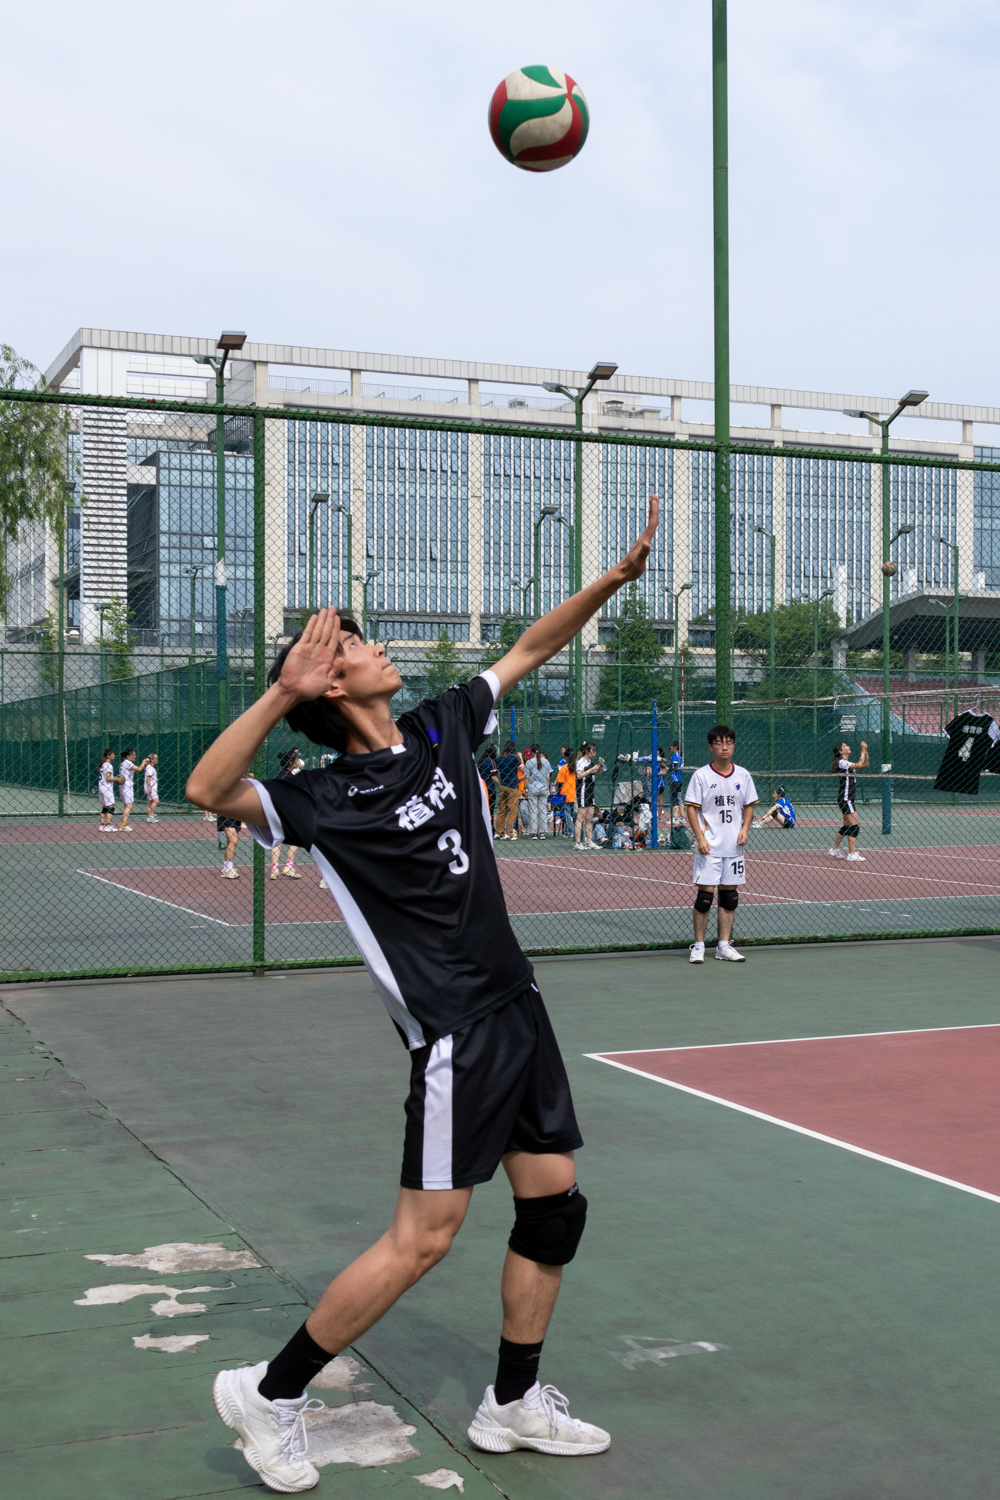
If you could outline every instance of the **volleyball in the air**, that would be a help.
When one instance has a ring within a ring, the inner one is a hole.
[[[507,76],[498,86],[492,98],[489,111],[489,128],[495,146],[509,162],[526,171],[545,172],[564,166],[577,155],[585,143],[589,128],[589,111],[583,92],[571,77],[557,69],[540,65],[521,68]]]

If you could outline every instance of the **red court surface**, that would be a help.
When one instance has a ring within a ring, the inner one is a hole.
[[[879,901],[1000,894],[1000,859],[995,852],[956,846],[924,850],[900,849],[869,852],[864,864],[833,860],[822,850],[753,850],[747,861],[748,883],[740,892],[741,904],[772,906],[875,900]],[[498,864],[508,912],[512,915],[649,910],[689,907],[691,900],[691,855],[683,851],[650,851],[619,855],[561,855],[501,857]],[[212,851],[212,865],[80,869],[77,873],[230,924],[241,925],[252,921],[252,871],[243,865],[240,881],[222,882]],[[301,862],[301,881],[266,882],[268,922],[307,923],[341,920],[337,905],[319,886],[319,872],[312,863]]]
[[[1000,1202],[1000,1024],[970,1027],[590,1055],[597,1060],[878,1158]]]

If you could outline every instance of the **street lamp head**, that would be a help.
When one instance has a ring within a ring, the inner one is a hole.
[[[899,526],[897,532],[897,536],[908,535],[913,533],[916,529],[914,523],[906,523]]]
[[[687,591],[693,589],[693,582],[687,582],[681,586],[679,592]]]
[[[540,512],[540,518],[547,516],[556,515],[558,508],[553,505],[542,506]]]
[[[929,393],[925,390],[911,389],[904,394],[899,400],[899,405],[903,407],[908,406],[917,406],[923,403],[928,397]]]
[[[238,351],[243,349],[247,336],[244,331],[230,330],[223,330],[217,342],[217,347],[229,351]]]
[[[609,380],[616,372],[618,368],[617,362],[605,360],[596,362],[589,373],[588,379],[592,381],[599,381]]]
[[[841,414],[847,417],[857,419],[864,419],[867,415],[867,413],[860,409],[845,409]]]
[[[311,502],[313,505],[324,504],[328,502],[330,498],[329,492],[315,492],[311,498]]]
[[[551,382],[543,382],[543,389],[550,392],[555,393],[565,394],[564,387],[557,383]]]

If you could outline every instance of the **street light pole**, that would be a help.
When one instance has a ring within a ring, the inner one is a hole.
[[[679,694],[679,599],[682,593],[693,588],[693,582],[687,582],[672,594],[673,604],[673,620],[674,656],[672,678],[672,740],[679,742],[679,710],[678,706]]]
[[[353,559],[353,518],[350,508],[341,503],[332,507],[333,510],[346,516],[347,543],[347,594],[346,605],[348,609],[352,609],[352,581],[353,577],[351,570]]]
[[[574,473],[574,520],[571,535],[571,594],[579,591],[583,585],[582,541],[583,537],[583,443],[578,439],[575,444]],[[597,361],[589,372],[587,382],[583,387],[570,387],[554,382],[543,382],[543,389],[562,394],[574,404],[575,430],[582,433],[584,402],[597,382],[610,380],[619,367],[614,361]],[[578,634],[569,645],[570,674],[574,684],[570,739],[575,745],[582,737],[583,708],[582,703],[582,651]]]
[[[352,576],[362,584],[363,595],[362,614],[362,636],[367,641],[368,601],[368,594],[369,586],[379,573],[379,569],[369,569],[365,575],[358,574]]]
[[[713,0],[712,21],[714,319],[714,486],[713,506],[715,533],[714,544],[716,719],[721,723],[732,722],[732,694],[730,428],[729,287],[728,157],[727,0]]]
[[[814,603],[814,644],[813,665],[814,687],[813,732],[815,741],[818,731],[818,708],[817,701],[818,697],[819,647],[819,619],[820,607],[823,600],[833,595],[833,589],[827,589],[817,597]]]
[[[534,581],[533,615],[536,622],[541,616],[541,567],[540,530],[546,518],[557,515],[557,506],[549,505],[541,508],[538,518],[533,524],[534,536],[533,558],[534,562]],[[537,668],[533,674],[534,704],[533,736],[537,744],[540,733],[540,691],[539,672]]]
[[[952,631],[953,667],[953,684],[954,692],[953,709],[954,715],[958,715],[959,665],[959,568],[960,549],[959,544],[950,542],[942,537],[933,539],[939,544],[949,548],[953,554],[953,603],[954,613]],[[945,680],[947,685],[947,620],[946,623],[946,633]]]
[[[887,460],[889,452],[889,429],[898,416],[909,407],[917,406],[927,399],[928,391],[912,389],[900,398],[894,411],[886,418],[865,410],[849,409],[843,414],[857,418],[866,419],[880,428],[881,436],[882,581],[883,653],[882,749],[882,834],[891,834],[891,753],[890,686],[891,580],[896,570],[889,555],[892,543],[890,513],[890,474]],[[912,531],[913,526],[898,530],[896,536]]]
[[[315,492],[311,498],[308,519],[307,592],[308,610],[316,611],[316,545],[315,536],[316,514],[318,507],[329,502],[330,496],[325,492]]]
[[[768,532],[764,526],[758,525],[755,531],[769,539],[769,672],[771,705],[769,713],[769,769],[772,776],[774,772],[775,728],[774,704],[776,681],[776,631],[775,608],[775,560],[776,538],[774,533]]]
[[[225,555],[226,535],[225,414],[220,410],[216,417],[216,562],[215,585],[216,609],[216,674],[218,682],[218,727],[220,734],[229,722],[227,629],[227,580]],[[229,354],[242,349],[246,340],[245,331],[223,330],[216,345],[221,354],[196,356],[196,361],[209,365],[215,373],[216,403],[220,408],[224,405],[224,370]]]

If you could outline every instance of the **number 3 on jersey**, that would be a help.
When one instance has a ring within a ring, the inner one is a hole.
[[[467,853],[462,846],[460,832],[455,829],[448,829],[438,840],[438,849],[444,851],[450,850],[454,856],[450,861],[448,867],[451,873],[458,875],[463,874],[469,869],[470,861]]]

